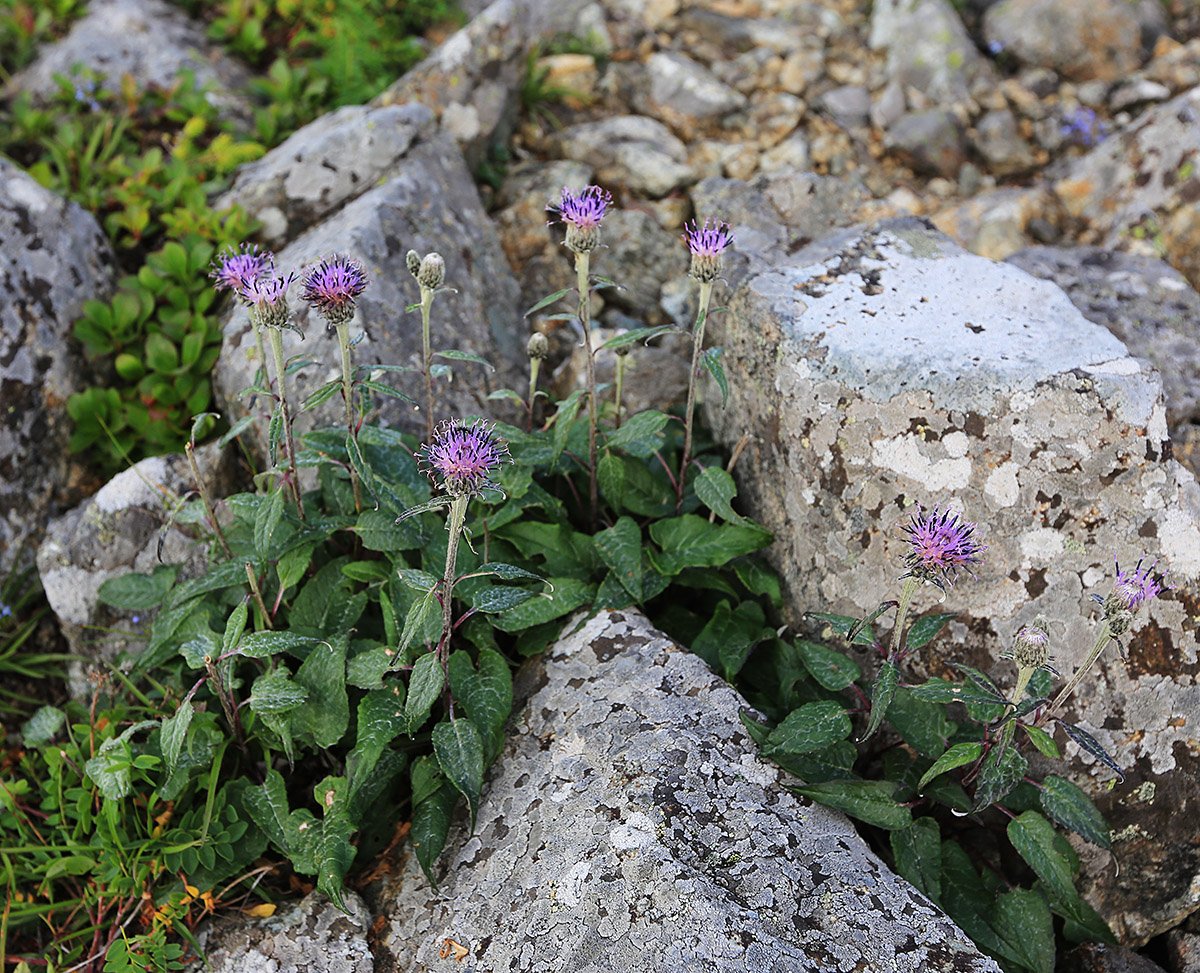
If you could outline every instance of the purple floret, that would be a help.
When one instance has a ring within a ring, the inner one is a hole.
[[[959,520],[958,515],[935,507],[928,515],[919,513],[901,528],[909,535],[909,550],[902,558],[909,570],[907,576],[937,584],[953,585],[959,569],[978,563],[986,548],[974,538],[975,524]]]
[[[495,486],[491,476],[503,463],[511,461],[506,443],[494,434],[493,427],[482,419],[469,425],[456,421],[447,420],[437,426],[432,443],[423,446],[418,454],[424,472],[454,497],[478,495],[482,489]]]

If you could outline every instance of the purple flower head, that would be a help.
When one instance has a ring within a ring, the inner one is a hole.
[[[978,563],[986,548],[974,538],[975,524],[959,520],[959,516],[948,511],[940,512],[937,506],[928,515],[919,513],[901,528],[909,535],[909,549],[902,559],[909,570],[904,577],[911,577],[940,586],[953,585],[959,568]]]
[[[587,253],[599,246],[599,232],[607,209],[613,202],[611,194],[596,185],[589,185],[577,194],[563,187],[560,200],[547,207],[566,227],[565,245],[575,253]]]
[[[1115,610],[1125,610],[1135,615],[1144,604],[1157,596],[1165,590],[1171,590],[1172,586],[1166,585],[1161,574],[1155,575],[1153,570],[1158,560],[1143,568],[1144,558],[1140,560],[1134,570],[1122,570],[1114,557],[1117,573],[1111,594],[1106,602],[1106,611],[1110,604]]]
[[[717,220],[711,228],[707,219],[701,228],[694,221],[690,228],[685,224],[684,240],[688,246],[692,256],[689,274],[702,283],[710,283],[718,277],[723,253],[733,242],[733,237],[727,224]]]
[[[285,276],[267,276],[257,277],[248,284],[242,287],[239,293],[245,302],[253,307],[258,325],[279,328],[287,324],[289,316],[286,297],[286,290],[295,279],[293,272]]]
[[[422,447],[418,452],[423,471],[453,497],[476,496],[485,488],[496,488],[491,476],[503,463],[511,461],[506,443],[495,435],[492,425],[482,419],[468,425],[459,421],[445,420],[437,427],[432,442]]]
[[[246,291],[258,277],[273,273],[273,265],[274,255],[267,251],[259,251],[257,245],[244,243],[239,250],[230,249],[217,255],[213,262],[209,276],[215,280],[214,286],[216,290],[231,289],[245,301],[250,302],[246,297]]]
[[[1022,627],[1014,638],[1011,654],[1019,667],[1030,669],[1039,669],[1049,661],[1048,647],[1049,643],[1048,621],[1040,614],[1033,624]]]
[[[345,256],[337,255],[321,262],[304,280],[303,300],[324,317],[331,327],[346,323],[353,317],[357,298],[367,286],[368,280],[360,263]]]

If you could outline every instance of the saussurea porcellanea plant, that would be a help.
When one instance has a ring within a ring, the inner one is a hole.
[[[267,465],[256,492],[182,502],[175,523],[211,537],[209,572],[185,581],[171,566],[106,582],[100,595],[112,608],[154,616],[140,654],[99,684],[91,707],[46,708],[26,723],[21,792],[0,802],[2,826],[31,843],[34,827],[58,837],[7,874],[13,893],[38,889],[97,924],[116,922],[119,930],[84,949],[66,926],[57,938],[39,930],[40,901],[14,896],[7,927],[60,965],[162,954],[207,912],[256,893],[276,896],[280,871],[295,888],[316,887],[340,904],[346,883],[406,832],[432,881],[459,801],[475,816],[486,769],[501,751],[512,704],[512,668],[553,641],[574,612],[636,605],[742,691],[768,720],[744,719],[763,752],[805,782],[797,790],[889,832],[894,865],[1011,969],[1043,971],[1053,959],[1052,913],[1066,917],[1066,935],[1110,935],[1063,876],[1074,868],[1050,821],[1107,846],[1108,828],[1084,793],[1063,777],[1030,778],[1023,747],[1058,755],[1046,721],[1115,769],[1094,739],[1052,712],[1049,695],[1049,627],[1036,621],[1014,638],[1015,686],[1008,694],[983,671],[958,665],[968,681],[902,682],[900,665],[933,639],[950,614],[908,618],[915,592],[928,583],[945,590],[983,557],[982,530],[946,507],[918,513],[905,524],[900,597],[863,619],[815,616],[883,658],[874,680],[848,654],[779,629],[781,581],[759,554],[772,535],[735,511],[736,483],[694,417],[699,364],[724,386],[717,349],[703,347],[712,290],[733,232],[723,222],[694,223],[685,234],[700,292],[688,401],[680,417],[649,409],[622,419],[619,402],[600,402],[592,361],[588,292],[614,283],[592,275],[590,261],[611,196],[592,186],[556,201],[577,273],[576,318],[588,348],[587,387],[537,409],[539,371],[550,350],[543,334],[530,336],[528,398],[511,389],[492,393],[521,407],[520,427],[473,416],[438,416],[433,358],[470,359],[463,351],[436,351],[432,299],[445,284],[446,266],[439,254],[409,257],[423,315],[418,365],[354,365],[354,306],[370,285],[359,262],[348,254],[279,275],[270,255],[248,247],[222,255],[216,282],[248,303],[273,352],[273,390],[265,368],[251,400],[278,404],[266,421]],[[300,274],[305,299],[336,333],[342,376],[308,393],[304,409],[343,395],[345,421],[293,437],[284,379],[303,388],[304,364],[283,362],[279,328],[291,325],[287,285]],[[412,371],[423,392],[424,439],[364,420],[378,395],[408,396],[377,378]],[[1106,641],[1124,636],[1133,613],[1163,589],[1162,579],[1140,566],[1121,573],[1104,605]],[[67,858],[98,821],[124,868],[119,887],[99,863]],[[976,865],[1000,818],[1009,818],[1003,833],[1039,877],[1030,888],[996,856]],[[885,724],[902,745],[860,753],[852,741],[856,719],[869,739]],[[74,794],[45,822],[22,794]],[[630,349],[667,329],[646,327],[610,339],[607,348]],[[898,611],[889,646],[875,640],[870,623],[894,606]],[[230,429],[236,436],[261,419],[249,415]],[[316,484],[305,489],[297,472],[315,468]],[[537,303],[534,313],[567,296],[566,290]],[[701,611],[695,591],[713,593]]]

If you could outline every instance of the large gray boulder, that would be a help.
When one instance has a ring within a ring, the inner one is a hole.
[[[85,300],[107,298],[115,282],[115,255],[95,219],[77,205],[54,195],[9,161],[0,158],[0,407],[4,418],[0,425],[0,577],[13,568],[18,552],[26,542],[37,544],[48,515],[80,499],[67,445],[72,425],[65,408],[67,397],[81,389],[86,371],[78,347],[70,337],[71,326],[81,316]]]
[[[862,615],[896,593],[905,536],[897,528],[920,505],[960,505],[989,549],[976,580],[965,579],[953,591],[955,659],[991,667],[1018,628],[1041,613],[1053,620],[1054,649],[1064,672],[1072,672],[1094,639],[1097,617],[1088,595],[1111,590],[1114,556],[1127,568],[1148,554],[1178,587],[1146,606],[1129,641],[1128,665],[1111,652],[1078,690],[1067,711],[1104,745],[1127,772],[1127,782],[1109,791],[1104,769],[1070,745],[1070,774],[1095,797],[1117,833],[1116,854],[1126,866],[1114,881],[1111,856],[1083,848],[1088,899],[1127,941],[1140,944],[1196,908],[1200,876],[1200,823],[1179,811],[1200,801],[1200,713],[1194,587],[1200,568],[1200,490],[1191,474],[1165,456],[1167,432],[1159,377],[1104,328],[1087,321],[1056,286],[965,252],[921,221],[910,219],[843,231],[775,264],[752,266],[713,323],[714,343],[722,343],[731,396],[724,410],[716,394],[705,411],[720,438],[731,447],[747,431],[757,438],[736,467],[749,511],[777,534],[771,556],[783,576],[794,623],[806,609]],[[918,593],[915,610],[932,608],[934,591]],[[998,678],[1011,679],[1011,668],[996,667]]]
[[[603,612],[547,649],[535,692],[516,717],[514,729],[487,785],[473,835],[456,827],[432,888],[411,858],[402,874],[389,877],[375,902],[388,918],[379,945],[396,972],[438,969],[449,940],[465,948],[461,970],[496,971],[787,973],[857,969],[964,973],[998,970],[935,906],[882,865],[842,814],[787,793],[782,772],[758,757],[738,718],[746,702],[699,659],[656,631],[639,614]]]
[[[405,152],[388,166],[389,179],[348,202],[276,254],[276,268],[301,275],[331,253],[347,254],[363,262],[371,283],[358,302],[359,312],[350,329],[367,335],[354,350],[355,364],[418,365],[422,332],[419,314],[405,309],[419,298],[419,290],[405,263],[406,251],[439,252],[445,261],[447,291],[437,295],[432,312],[432,343],[434,350],[455,349],[481,356],[494,364],[495,372],[477,364],[456,361],[453,379],[436,381],[438,418],[488,413],[487,394],[496,387],[520,388],[526,380],[525,340],[528,332],[519,307],[518,287],[459,150],[446,133],[431,127],[415,137]],[[214,373],[214,388],[227,414],[236,417],[247,411],[248,402],[237,393],[251,385],[257,367],[256,342],[246,308],[231,302],[223,316],[225,346]],[[324,321],[299,302],[299,284],[290,295],[296,323],[306,332],[306,341],[289,331],[284,333],[285,357],[303,353],[319,363],[291,379],[289,395],[302,397],[341,375],[337,342],[327,337]],[[381,423],[423,432],[424,416],[402,399],[378,396],[374,400]],[[344,406],[338,396],[299,417],[297,429],[344,423]],[[423,403],[425,389],[418,373],[387,372],[381,378]],[[314,153],[305,164],[322,165],[326,158],[350,166],[360,140],[350,128],[342,154]],[[279,184],[275,165],[259,170],[273,187]],[[370,126],[373,112],[358,116],[361,125]],[[241,193],[256,193],[248,181],[240,182]],[[328,134],[318,123],[318,139]]]

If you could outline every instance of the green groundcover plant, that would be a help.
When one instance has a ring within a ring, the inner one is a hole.
[[[0,766],[0,882],[7,890],[0,945],[10,962],[99,971],[177,970],[195,947],[194,924],[217,909],[267,914],[285,891],[315,887],[337,902],[405,830],[430,881],[459,807],[471,828],[513,707],[513,668],[551,643],[575,613],[637,606],[743,691],[760,712],[742,717],[763,753],[799,779],[795,791],[854,816],[887,841],[893,865],[1009,971],[1050,971],[1057,940],[1112,939],[1106,925],[1075,890],[1076,855],[1058,827],[1109,848],[1108,827],[1085,793],[1063,776],[1032,777],[1026,753],[1060,756],[1054,729],[1120,773],[1093,738],[1056,715],[1086,669],[1164,586],[1151,567],[1122,571],[1101,607],[1101,632],[1085,666],[1051,701],[1047,625],[1036,621],[1013,640],[1016,681],[1009,691],[981,670],[957,665],[965,679],[904,683],[905,658],[931,645],[950,613],[907,619],[914,594],[922,584],[947,588],[985,554],[972,525],[947,510],[917,511],[908,522],[901,595],[864,619],[818,614],[832,635],[878,650],[880,667],[869,674],[839,647],[782,635],[780,581],[761,555],[773,535],[735,510],[735,480],[693,419],[696,379],[704,368],[726,389],[719,348],[704,348],[705,324],[731,230],[721,223],[686,228],[698,296],[687,403],[681,415],[622,409],[621,368],[612,388],[597,386],[589,294],[618,285],[592,272],[611,196],[593,185],[552,203],[578,274],[575,288],[549,295],[531,310],[571,319],[586,347],[586,386],[551,404],[537,386],[547,339],[531,334],[529,390],[493,393],[521,416],[510,423],[439,414],[438,391],[447,365],[474,356],[435,346],[436,297],[447,287],[442,257],[409,252],[423,350],[417,365],[355,366],[355,302],[370,283],[357,260],[336,254],[307,271],[299,286],[338,348],[341,377],[299,394],[308,358],[284,361],[281,338],[296,274],[276,272],[272,255],[249,245],[221,252],[213,268],[216,286],[248,305],[265,363],[245,395],[270,409],[235,422],[226,437],[262,442],[265,461],[251,491],[216,499],[199,489],[174,507],[174,522],[209,546],[210,566],[201,577],[183,578],[172,565],[107,581],[100,598],[146,625],[142,650],[97,678],[90,702],[41,708],[26,721]],[[424,439],[365,421],[380,396],[408,398],[386,379],[405,369],[421,373]],[[296,436],[293,416],[341,396],[345,421]],[[610,338],[603,347],[624,351],[669,329],[645,327]],[[876,639],[870,624],[891,609],[897,616],[887,645]],[[887,726],[887,749],[854,746],[855,722],[863,742]],[[718,597],[711,611],[694,610],[697,589]]]

